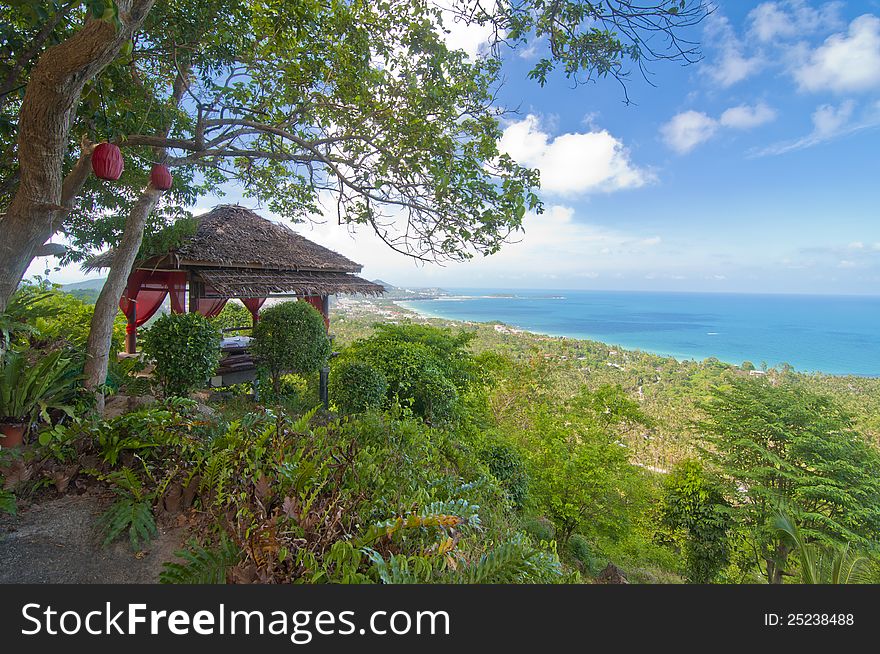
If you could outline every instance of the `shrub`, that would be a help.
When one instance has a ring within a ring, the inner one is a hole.
[[[321,314],[306,302],[293,301],[281,303],[263,311],[260,320],[253,330],[253,339],[250,349],[262,371],[269,375],[276,396],[280,396],[282,375],[287,372],[305,375],[317,371],[326,363],[330,355],[330,343]]]
[[[18,331],[26,334],[31,345],[37,347],[44,347],[46,343],[60,340],[70,344],[80,350],[84,348],[88,338],[94,305],[86,302],[47,283],[23,283],[11,300],[5,318],[17,323]],[[115,317],[112,340],[112,351],[118,351],[122,347],[124,340],[126,319],[119,311]],[[4,322],[4,316],[0,316],[0,327]]]
[[[545,518],[541,517],[526,518],[523,522],[523,530],[538,542],[549,542],[555,538],[555,531],[552,522]]]
[[[385,376],[388,384],[387,396],[408,407],[417,415],[432,423],[449,422],[457,418],[459,405],[459,392],[453,382],[445,376],[442,364],[434,350],[421,343],[379,339],[368,339],[357,344],[346,353],[346,360],[356,360],[368,362]]]
[[[485,447],[480,454],[480,458],[487,466],[490,472],[499,482],[516,508],[522,509],[526,503],[528,488],[528,477],[525,463],[520,453],[513,445],[499,440],[492,443]]]
[[[216,369],[219,361],[220,332],[207,318],[195,313],[167,314],[162,316],[144,333],[143,346],[145,353],[155,361],[155,376],[161,385],[166,396],[175,395],[184,395],[193,389],[203,385]]]
[[[380,407],[385,399],[388,387],[388,383],[383,373],[368,363],[353,361],[345,361],[334,367],[330,379],[330,391],[331,397],[341,412],[345,414],[354,414]]]
[[[70,353],[63,350],[55,350],[34,359],[33,352],[17,350],[8,350],[0,356],[0,420],[12,422],[31,422],[39,418],[50,422],[49,410],[60,410],[72,415],[73,411],[71,405],[75,401],[76,384],[79,378],[76,372]]]
[[[573,534],[569,540],[567,546],[567,552],[569,556],[583,566],[583,570],[594,576],[598,575],[602,568],[603,560],[595,555],[589,542],[585,537],[580,534]]]

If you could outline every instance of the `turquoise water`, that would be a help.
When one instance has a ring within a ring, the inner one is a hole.
[[[454,289],[455,297],[400,303],[420,312],[449,319],[479,321],[499,321],[528,331],[593,340],[682,359],[703,359],[711,356],[733,364],[748,360],[759,366],[763,361],[772,366],[787,362],[801,371],[880,376],[880,296],[830,296],[576,291],[473,289]]]

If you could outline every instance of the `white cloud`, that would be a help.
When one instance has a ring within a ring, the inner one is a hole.
[[[689,152],[699,145],[711,139],[722,128],[742,130],[753,129],[776,119],[776,111],[762,102],[752,105],[744,104],[726,109],[717,120],[705,113],[692,110],[677,114],[660,128],[661,137],[670,148],[681,154]]]
[[[855,104],[851,99],[837,106],[828,104],[818,107],[812,116],[812,121],[814,126],[813,137],[824,140],[840,133],[849,122],[852,116]]]
[[[818,145],[880,124],[880,116],[876,113],[869,113],[860,120],[853,120],[856,106],[854,101],[848,100],[837,105],[826,104],[818,107],[812,115],[813,129],[809,135],[793,140],[777,143],[752,153],[755,156],[777,155]]]
[[[758,41],[766,43],[799,37],[825,29],[834,29],[840,25],[839,13],[842,8],[843,2],[828,2],[815,9],[802,0],[780,1],[764,2],[750,12],[747,19],[751,22],[750,32]]]
[[[489,23],[481,25],[464,17],[455,7],[455,0],[434,0],[433,4],[441,10],[442,19],[446,32],[443,36],[448,48],[464,50],[472,59],[486,53],[494,34],[494,27]]]
[[[722,87],[726,88],[747,78],[759,70],[763,64],[760,56],[747,56],[745,52],[745,46],[737,36],[728,19],[716,12],[707,20],[704,39],[706,43],[714,43],[719,53],[717,57],[704,68],[710,77]]]
[[[750,129],[772,121],[776,118],[776,111],[763,103],[759,103],[753,106],[741,105],[730,108],[723,112],[719,121],[722,126],[737,129]]]
[[[828,37],[823,44],[810,54],[808,60],[794,70],[794,77],[802,90],[811,91],[819,91],[828,90],[839,93],[863,91],[880,87],[880,18],[868,13],[852,20],[846,33],[838,33]]]
[[[632,164],[629,153],[622,143],[607,131],[594,129],[583,133],[568,133],[552,137],[542,129],[539,119],[533,115],[529,115],[524,119],[507,126],[499,143],[499,149],[507,153],[518,163],[541,170],[541,189],[550,193],[567,194],[598,192],[607,192],[640,187],[652,181],[654,177],[651,173]]]
[[[676,115],[668,122],[661,127],[661,136],[666,144],[675,151],[682,154],[689,152],[698,145],[712,138],[718,129],[718,121],[701,112],[690,110]]]
[[[635,261],[645,265],[669,265],[661,235],[649,233],[633,233],[583,222],[574,208],[560,204],[549,205],[541,215],[528,212],[524,219],[524,231],[503,247],[500,252],[488,257],[479,257],[464,263],[449,263],[445,265],[417,264],[407,257],[393,252],[366,226],[345,227],[337,224],[334,203],[328,194],[323,199],[328,219],[323,223],[294,225],[294,229],[313,241],[339,252],[364,265],[363,276],[369,279],[381,278],[393,283],[420,286],[440,285],[469,287],[520,287],[525,280],[531,285],[538,277],[587,280],[611,277],[617,271],[630,269]],[[673,257],[672,264],[678,263],[678,257]]]

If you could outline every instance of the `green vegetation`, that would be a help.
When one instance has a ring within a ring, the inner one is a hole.
[[[142,344],[144,353],[155,362],[155,376],[166,396],[183,395],[196,388],[203,386],[216,369],[219,359],[220,333],[216,326],[208,319],[196,313],[166,314],[157,319],[149,329],[144,332]]]
[[[661,513],[663,524],[673,530],[683,532],[686,578],[691,583],[712,583],[730,560],[729,533],[732,526],[729,504],[725,498],[722,485],[719,480],[708,475],[700,461],[688,460],[678,464],[663,482],[663,495],[661,505]]]
[[[432,424],[449,423],[462,419],[465,411],[463,397],[469,389],[475,373],[474,364],[466,346],[471,338],[465,334],[454,334],[419,325],[380,325],[371,337],[354,342],[341,357],[341,362],[356,361],[368,363],[382,374],[387,382],[387,405],[400,404]]]
[[[339,355],[331,365],[331,411],[323,411],[311,380],[286,373],[311,374],[330,354],[321,316],[302,301],[274,306],[255,330],[260,358],[278,364],[272,392],[255,398],[247,385],[199,401],[177,396],[103,420],[72,392],[73,417],[49,404],[37,438],[23,454],[37,468],[31,479],[8,482],[0,507],[14,512],[16,497],[51,493],[39,466],[76,466],[85,482],[111,489],[116,497],[101,521],[106,543],[125,538],[135,551],[148,546],[158,522],[176,516],[189,525],[188,545],[161,575],[166,583],[275,582],[292,583],[590,583],[610,562],[634,583],[857,583],[877,580],[880,511],[880,455],[877,448],[878,380],[800,375],[787,368],[751,378],[745,369],[715,361],[681,362],[590,342],[503,332],[491,325],[389,324],[338,313],[333,326]],[[171,397],[203,384],[216,347],[218,321],[176,316],[158,320],[149,335],[179,349],[157,356],[154,376]],[[16,315],[7,314],[9,355],[35,360],[65,351],[75,380],[79,357],[73,344],[59,351],[42,334],[37,317],[16,308],[33,303],[13,301]],[[138,389],[145,373],[129,362],[116,366],[114,389]],[[198,332],[205,349],[179,347]]]
[[[74,387],[77,380],[76,376],[75,363],[66,351],[59,349],[37,357],[25,351],[10,348],[0,356],[0,423],[29,423],[38,419],[50,422],[49,411],[62,411],[70,415],[74,414],[71,404],[75,394]]]
[[[388,388],[388,383],[383,373],[368,363],[357,361],[344,361],[333,368],[329,390],[334,403],[342,414],[354,414],[380,408],[385,400]]]
[[[286,373],[307,374],[315,372],[325,364],[331,354],[330,343],[321,314],[306,302],[282,302],[263,311],[259,322],[253,327],[253,340],[250,349],[260,369],[269,376],[275,396],[280,397],[282,389],[282,378]]]
[[[248,328],[252,326],[253,319],[249,310],[242,304],[236,300],[229,300],[218,315],[211,320],[223,335],[250,334],[250,329],[236,330],[233,328]]]
[[[753,546],[764,561],[768,581],[781,584],[783,574],[789,574],[788,561],[792,548],[773,526],[773,517],[781,503],[786,505],[805,537],[821,543],[873,547],[880,529],[880,452],[861,435],[853,430],[851,418],[828,398],[814,393],[794,384],[773,386],[744,379],[733,379],[726,386],[713,388],[704,409],[708,418],[697,423],[711,448],[708,458],[731,483],[738,514]]]

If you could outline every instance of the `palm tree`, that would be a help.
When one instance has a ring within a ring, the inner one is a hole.
[[[839,546],[823,546],[814,542],[807,542],[793,520],[784,508],[778,507],[773,522],[774,527],[788,536],[794,543],[799,554],[802,584],[844,584],[863,583],[867,573],[866,568],[867,558],[852,550],[849,543]]]

